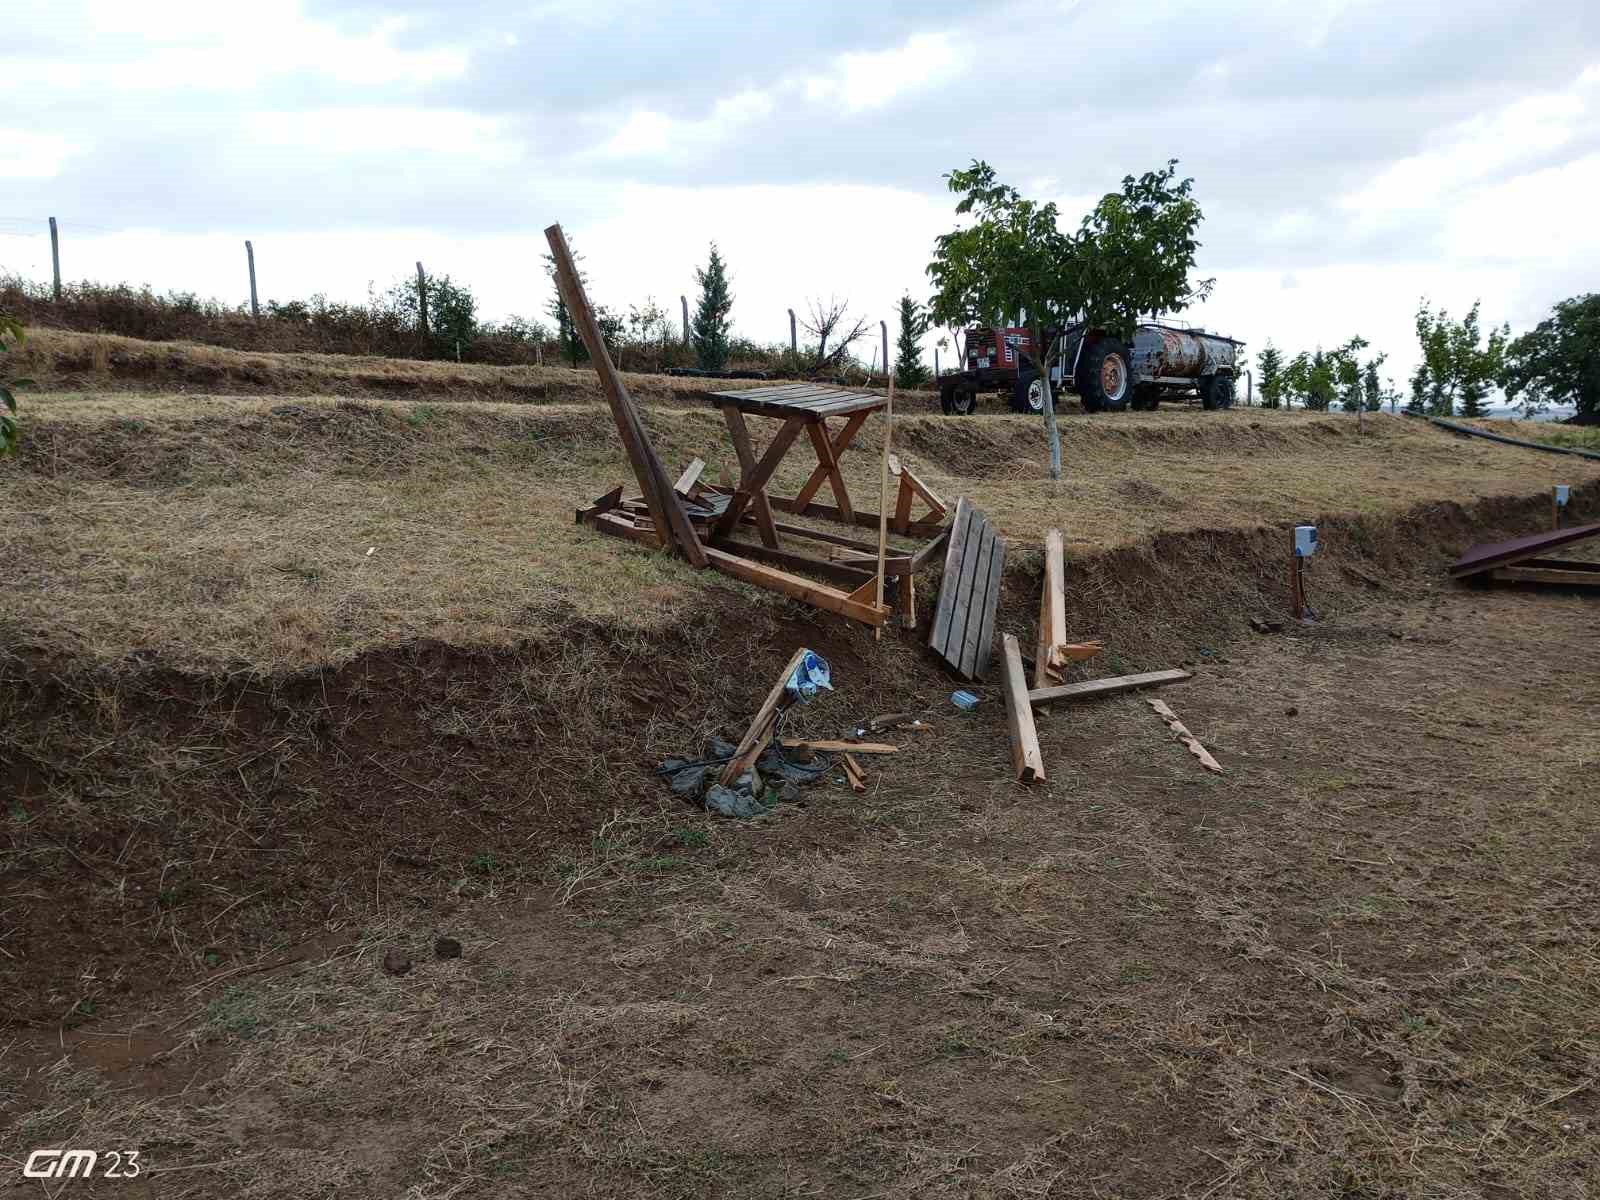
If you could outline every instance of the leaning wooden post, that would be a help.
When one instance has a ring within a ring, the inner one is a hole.
[[[253,318],[259,318],[259,310],[255,264],[251,240],[246,240],[244,244],[247,254],[251,310]]]
[[[59,250],[59,237],[56,217],[50,216],[48,220],[50,234],[53,272],[53,298],[55,302],[60,303],[62,290]]]
[[[579,278],[561,227],[556,223],[545,230],[555,267],[557,288],[578,333],[590,355],[621,438],[641,488],[658,538],[669,547],[675,540],[692,565],[700,569],[710,565],[706,553],[659,460],[635,408],[610,357],[594,313]]]
[[[418,261],[416,265],[419,308],[419,333],[424,340],[428,337],[428,324],[426,277],[422,263]]]
[[[1044,553],[1045,568],[1041,599],[1034,670],[1034,688],[1039,689],[1049,686],[1052,681],[1049,674],[1055,649],[1066,642],[1066,627],[1064,597],[1064,540],[1060,529],[1050,529],[1047,534]]]
[[[888,484],[892,437],[893,405],[895,381],[894,374],[890,372],[888,382],[888,394],[885,412],[885,430],[883,452],[880,473],[879,520],[879,535],[877,561],[877,579],[875,593],[875,604],[881,611],[884,601],[888,516]],[[874,626],[874,640],[881,640],[882,626]]]

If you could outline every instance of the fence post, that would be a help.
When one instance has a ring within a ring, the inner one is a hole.
[[[685,295],[680,295],[680,299],[682,311],[683,343],[687,346],[690,342],[689,317],[688,312],[687,299]]]
[[[884,370],[887,374],[889,360],[887,338],[887,325],[886,321],[880,321],[880,327],[882,338],[882,347]]]
[[[428,321],[426,279],[423,265],[419,260],[416,264],[419,305],[419,331],[423,338],[428,337]]]
[[[791,337],[791,353],[797,355],[798,353],[796,317],[794,310],[791,308],[787,310],[789,318]]]
[[[60,303],[62,290],[59,251],[59,241],[57,219],[52,215],[48,220],[50,233],[53,271],[53,297],[55,302]]]
[[[253,318],[259,318],[259,309],[255,265],[252,242],[247,239],[244,243],[246,247],[249,279],[251,311]]]
[[[939,358],[939,351],[937,347],[934,348],[934,373],[935,381],[937,381],[940,373]]]

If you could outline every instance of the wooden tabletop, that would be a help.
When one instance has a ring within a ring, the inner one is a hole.
[[[781,418],[802,418],[819,421],[824,418],[883,408],[886,403],[886,396],[823,385],[804,383],[704,393],[710,403],[719,408],[732,402],[742,412]]]

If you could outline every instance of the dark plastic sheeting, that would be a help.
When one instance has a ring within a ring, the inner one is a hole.
[[[1545,551],[1593,536],[1600,535],[1600,522],[1532,534],[1500,542],[1474,545],[1450,569],[1451,577],[1463,577],[1477,574],[1527,558],[1537,556]]]

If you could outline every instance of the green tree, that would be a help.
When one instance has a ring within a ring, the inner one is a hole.
[[[18,425],[16,419],[17,406],[12,387],[25,386],[29,381],[20,379],[7,383],[4,376],[3,364],[0,364],[0,457],[8,454],[14,450],[18,440]],[[0,312],[0,356],[20,347],[25,337],[24,328],[20,321]],[[9,338],[13,345],[6,345]]]
[[[1362,381],[1362,369],[1358,353],[1369,345],[1366,339],[1356,335],[1328,356],[1335,393],[1345,411],[1354,413],[1365,404]]]
[[[1530,414],[1552,403],[1574,403],[1579,418],[1590,422],[1600,418],[1600,294],[1591,293],[1561,301],[1554,307],[1553,315],[1510,344],[1506,353],[1502,381],[1508,400],[1523,397],[1523,409]]]
[[[1283,381],[1285,407],[1292,408],[1296,399],[1305,407],[1310,393],[1310,377],[1311,363],[1310,356],[1304,351],[1295,356],[1284,370]]]
[[[1380,411],[1386,399],[1390,401],[1392,410],[1396,396],[1382,386],[1379,373],[1381,365],[1386,361],[1387,355],[1381,353],[1365,363],[1362,369],[1362,398],[1367,411]]]
[[[1456,323],[1443,308],[1434,313],[1425,297],[1419,304],[1415,325],[1422,359],[1412,377],[1412,399],[1407,409],[1445,416],[1455,415],[1458,409],[1463,416],[1474,417],[1482,414],[1483,404],[1496,382],[1504,376],[1506,347],[1509,340],[1509,325],[1490,329],[1486,339],[1480,329],[1480,302],[1475,302],[1465,317]]]
[[[1291,366],[1292,370],[1298,367],[1297,380],[1301,401],[1305,408],[1312,411],[1326,411],[1335,399],[1337,388],[1337,372],[1339,363],[1335,353],[1331,354],[1318,347],[1309,357],[1302,352]]]
[[[929,381],[930,374],[923,362],[920,340],[929,326],[924,309],[907,293],[899,302],[899,331],[896,343],[895,375],[900,385],[909,388],[921,387]]]
[[[543,256],[547,275],[551,281],[554,295],[546,310],[554,323],[558,358],[565,358],[573,367],[588,359],[588,350],[577,333],[575,325],[556,284],[556,266],[553,254],[547,253]],[[582,268],[583,255],[575,248],[569,235],[568,241],[574,268],[580,284],[586,287],[588,283],[587,273]]]
[[[476,301],[469,287],[454,282],[449,276],[425,273],[423,277],[426,294],[428,342],[425,351],[430,357],[451,358],[467,355],[479,329],[476,317]],[[407,276],[395,283],[386,295],[384,303],[387,310],[408,326],[417,327],[420,322],[420,307],[416,278]]]
[[[730,316],[733,300],[726,271],[726,265],[719,252],[716,243],[711,242],[707,266],[694,272],[699,288],[699,298],[691,323],[691,341],[694,347],[698,365],[703,369],[720,370],[727,364],[729,350]]]
[[[1259,391],[1262,407],[1276,409],[1282,402],[1285,385],[1284,374],[1285,366],[1282,354],[1269,339],[1257,356],[1257,368],[1260,376]]]
[[[950,191],[959,196],[956,215],[973,218],[968,224],[936,239],[934,256],[927,269],[934,290],[927,316],[942,327],[992,322],[999,313],[1024,313],[1032,338],[1028,356],[1043,386],[1043,409],[1052,478],[1061,478],[1061,450],[1048,374],[1061,350],[1061,338],[1044,345],[1044,330],[1059,330],[1078,320],[1110,328],[1128,339],[1140,315],[1165,313],[1205,298],[1214,281],[1191,282],[1201,211],[1192,197],[1192,179],[1176,180],[1176,159],[1162,170],[1123,178],[1121,192],[1107,194],[1083,219],[1075,236],[1062,232],[1055,203],[1039,204],[999,181],[988,163],[976,159],[968,169],[953,171],[945,177]]]

